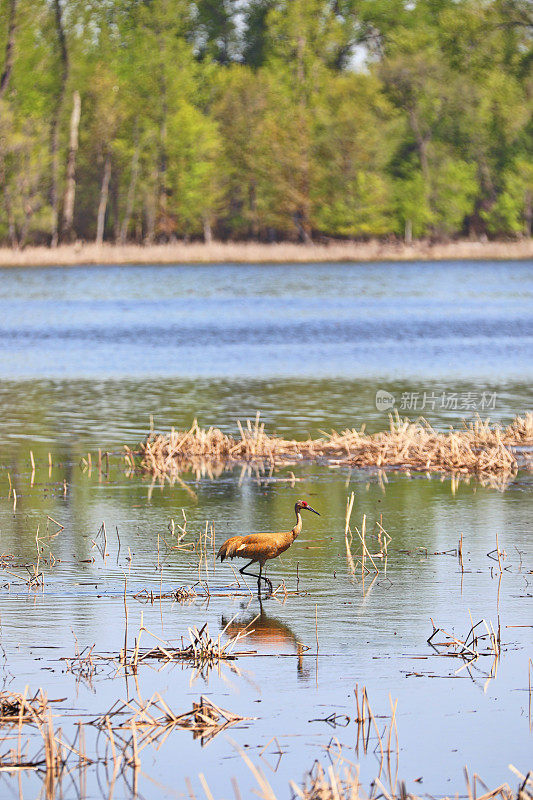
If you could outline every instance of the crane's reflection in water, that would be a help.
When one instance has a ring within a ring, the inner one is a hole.
[[[259,599],[259,613],[255,611],[248,612],[245,617],[238,619],[227,618],[223,615],[221,619],[221,625],[229,637],[233,637],[240,633],[246,636],[247,641],[256,645],[261,651],[273,654],[281,654],[294,653],[297,657],[297,676],[303,680],[309,677],[309,669],[305,667],[303,657],[308,648],[303,645],[289,625],[265,612],[261,599]],[[245,611],[249,608],[251,601],[242,607]]]

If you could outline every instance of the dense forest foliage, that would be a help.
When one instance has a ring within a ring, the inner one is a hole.
[[[531,236],[533,192],[532,98],[533,12],[530,0],[71,0],[0,0],[0,242],[14,246],[75,240],[155,242],[187,237],[260,240],[388,237]]]

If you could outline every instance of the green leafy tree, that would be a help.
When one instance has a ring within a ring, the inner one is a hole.
[[[533,44],[531,2],[524,0],[301,0],[58,0],[0,0],[0,129],[0,239],[3,243],[56,242],[63,217],[63,236],[152,242],[181,236],[287,238],[309,241],[314,235],[348,237],[450,237],[460,235],[518,236],[531,234],[532,82]],[[82,98],[78,139],[75,131],[77,98]]]
[[[483,214],[489,231],[495,235],[518,234],[530,237],[532,232],[533,200],[533,165],[531,161],[520,159],[514,164],[513,168],[505,173],[503,180],[503,189],[490,209]]]
[[[36,117],[16,117],[6,101],[0,101],[0,183],[2,187],[2,197],[5,216],[4,230],[12,247],[23,247],[34,232],[38,234],[50,224],[52,211],[43,187],[47,187],[45,180],[49,167],[49,156],[47,145],[46,126]]]
[[[219,179],[219,166],[218,161],[221,150],[220,140],[216,123],[204,115],[190,103],[184,101],[169,119],[169,184],[170,188],[169,209],[176,217],[178,229],[190,236],[203,232],[205,241],[211,241],[213,228],[222,197],[222,191]]]
[[[394,232],[393,207],[391,194],[392,182],[386,171],[397,137],[397,126],[389,103],[383,93],[381,84],[375,77],[368,75],[332,75],[325,88],[315,117],[314,136],[313,225],[325,234],[355,237],[381,236]]]
[[[226,65],[237,58],[239,49],[239,40],[236,20],[238,5],[237,0],[196,0],[193,7],[192,35],[196,51],[201,59],[212,59],[221,65]]]

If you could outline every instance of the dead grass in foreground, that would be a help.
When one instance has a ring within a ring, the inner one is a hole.
[[[333,241],[318,244],[238,242],[187,243],[183,242],[148,245],[129,244],[125,245],[80,243],[53,248],[43,247],[28,247],[22,250],[0,248],[0,267],[33,266],[56,266],[118,264],[221,263],[299,263],[341,261],[393,261],[475,259],[527,259],[533,257],[533,239],[523,239],[516,241],[504,241],[484,242],[464,240],[445,243],[432,243],[425,241],[418,241],[408,245],[401,242],[382,242],[375,240],[367,242],[341,242]]]
[[[314,460],[331,465],[407,469],[483,475],[516,474],[519,465],[515,449],[533,445],[533,413],[528,412],[522,417],[518,417],[506,428],[478,419],[468,424],[461,430],[450,429],[447,433],[437,432],[424,418],[414,422],[399,417],[396,411],[396,417],[389,416],[389,429],[375,434],[366,434],[363,428],[334,432],[319,439],[302,441],[290,440],[266,433],[258,415],[254,424],[248,420],[245,427],[238,422],[240,438],[235,438],[216,428],[201,429],[197,422],[187,431],[172,430],[169,434],[151,433],[135,454],[126,447],[126,458],[133,467],[135,456],[140,457],[140,469],[156,477],[172,477],[202,461],[217,464],[237,464],[260,462],[280,466],[301,460]],[[527,467],[527,457],[524,453],[523,460]]]
[[[326,771],[318,761],[309,774],[305,783],[301,788],[291,781],[291,787],[294,793],[293,797],[305,800],[367,800],[372,797],[382,797],[386,800],[418,800],[418,796],[407,792],[405,783],[401,782],[398,787],[392,790],[388,789],[377,778],[374,784],[374,791],[369,795],[364,792],[359,781],[359,771],[357,767],[348,766],[341,772],[330,765]],[[466,786],[469,800],[487,800],[498,797],[502,800],[530,800],[533,796],[533,773],[531,772],[524,776],[510,764],[511,769],[519,779],[518,789],[514,790],[506,782],[491,790],[475,772],[471,779],[465,767]],[[264,793],[262,797],[276,800],[275,795]]]

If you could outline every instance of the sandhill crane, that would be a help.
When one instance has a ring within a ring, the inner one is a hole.
[[[258,595],[261,591],[261,580],[265,581],[271,593],[272,591],[272,582],[261,573],[266,561],[276,557],[289,548],[302,530],[301,510],[307,510],[319,515],[306,501],[299,500],[295,505],[296,524],[291,531],[285,532],[252,534],[243,536],[234,536],[225,541],[219,549],[217,556],[222,562],[227,558],[240,557],[250,559],[248,563],[238,571],[242,574],[258,578]],[[247,571],[247,567],[256,562],[260,565],[259,575]]]

